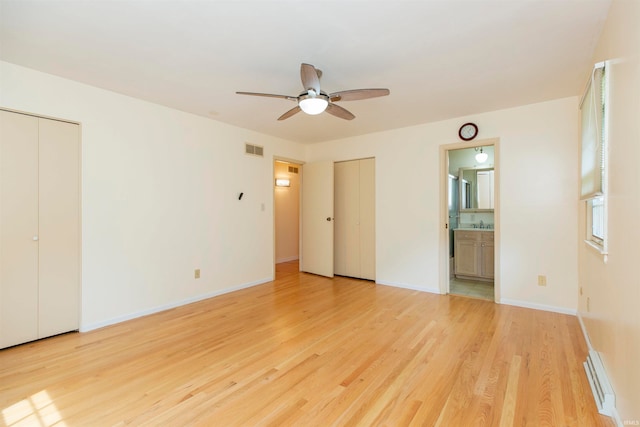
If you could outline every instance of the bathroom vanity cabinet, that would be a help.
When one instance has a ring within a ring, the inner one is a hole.
[[[455,267],[455,276],[459,278],[493,281],[494,277],[494,234],[493,230],[473,229],[468,230],[454,230],[455,252],[454,251]]]

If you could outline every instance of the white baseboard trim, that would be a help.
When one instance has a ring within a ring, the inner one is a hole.
[[[581,315],[578,311],[577,316],[578,320],[586,342],[588,349],[589,350],[593,350],[593,347],[590,340],[586,327],[584,323]]]
[[[508,305],[539,310],[553,312],[562,314],[577,315],[577,310],[573,309],[569,309],[562,307],[552,306],[534,303],[526,301],[501,298],[497,303]]]
[[[382,282],[376,281],[376,284],[385,286],[389,286],[394,287],[406,289],[419,291],[437,294],[441,294],[439,288],[428,288],[418,287],[414,285],[410,285],[401,283],[389,282]]]
[[[248,283],[233,287],[207,293],[188,298],[178,301],[158,306],[117,317],[112,318],[102,321],[79,326],[79,332],[86,332],[126,321],[178,307],[232,292],[251,287],[272,281],[274,278],[266,278],[257,281]]]
[[[281,258],[276,259],[276,264],[281,263],[298,260],[300,256],[296,255],[294,256],[293,256]]]

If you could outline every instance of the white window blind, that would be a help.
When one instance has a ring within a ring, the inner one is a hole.
[[[603,86],[605,69],[603,63],[599,63],[594,69],[581,105],[582,148],[581,177],[581,197],[583,201],[604,194],[603,188],[605,159],[605,154],[603,120],[604,114]]]

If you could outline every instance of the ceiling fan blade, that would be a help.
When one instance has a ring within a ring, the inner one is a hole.
[[[327,107],[326,112],[337,117],[347,120],[352,120],[356,117],[352,113],[340,106],[330,103],[329,103]]]
[[[302,63],[301,66],[301,71],[300,69],[302,83],[305,90],[309,90],[310,89],[314,90],[316,94],[320,94],[320,83],[317,70],[313,65]]]
[[[235,93],[237,94],[255,96],[279,98],[295,101],[297,101],[297,97],[284,95],[270,94],[263,93],[245,92],[241,92],[239,91]]]
[[[332,102],[341,101],[347,101],[360,100],[390,95],[389,89],[377,88],[375,89],[358,89],[342,91],[333,93],[329,95]]]
[[[286,119],[296,114],[301,111],[300,107],[298,106],[297,106],[292,109],[288,111],[281,115],[278,119],[278,121],[281,121]]]

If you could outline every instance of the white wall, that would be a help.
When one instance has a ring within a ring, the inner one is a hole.
[[[440,175],[448,172],[440,170],[439,145],[459,142],[457,135],[459,126],[468,121],[475,122],[479,128],[478,140],[499,138],[500,197],[499,252],[500,264],[496,270],[501,279],[501,302],[558,311],[575,313],[577,308],[577,251],[576,232],[578,98],[573,97],[549,102],[318,144],[308,147],[307,161],[331,159],[336,161],[368,157],[376,157],[376,208],[377,282],[438,292],[439,272],[440,182]],[[542,288],[537,285],[537,275],[546,275],[548,285]]]
[[[594,63],[606,60],[611,61],[607,69],[610,87],[609,164],[609,215],[608,219],[609,255],[607,260],[584,243],[584,203],[580,203],[579,264],[579,278],[583,293],[579,300],[579,309],[592,345],[600,354],[616,395],[617,411],[622,422],[628,421],[633,425],[640,423],[640,277],[638,273],[640,230],[638,219],[640,208],[640,129],[638,125],[640,114],[640,2],[636,0],[614,0],[594,57]]]
[[[253,132],[0,61],[0,106],[7,108],[80,122],[82,126],[82,299],[81,328],[85,330],[232,289],[270,280],[273,276],[273,155],[303,158],[304,152],[300,145]],[[264,159],[244,155],[244,142],[265,146]],[[194,280],[195,268],[201,268],[202,279]],[[244,192],[243,200],[238,200],[239,192]]]

